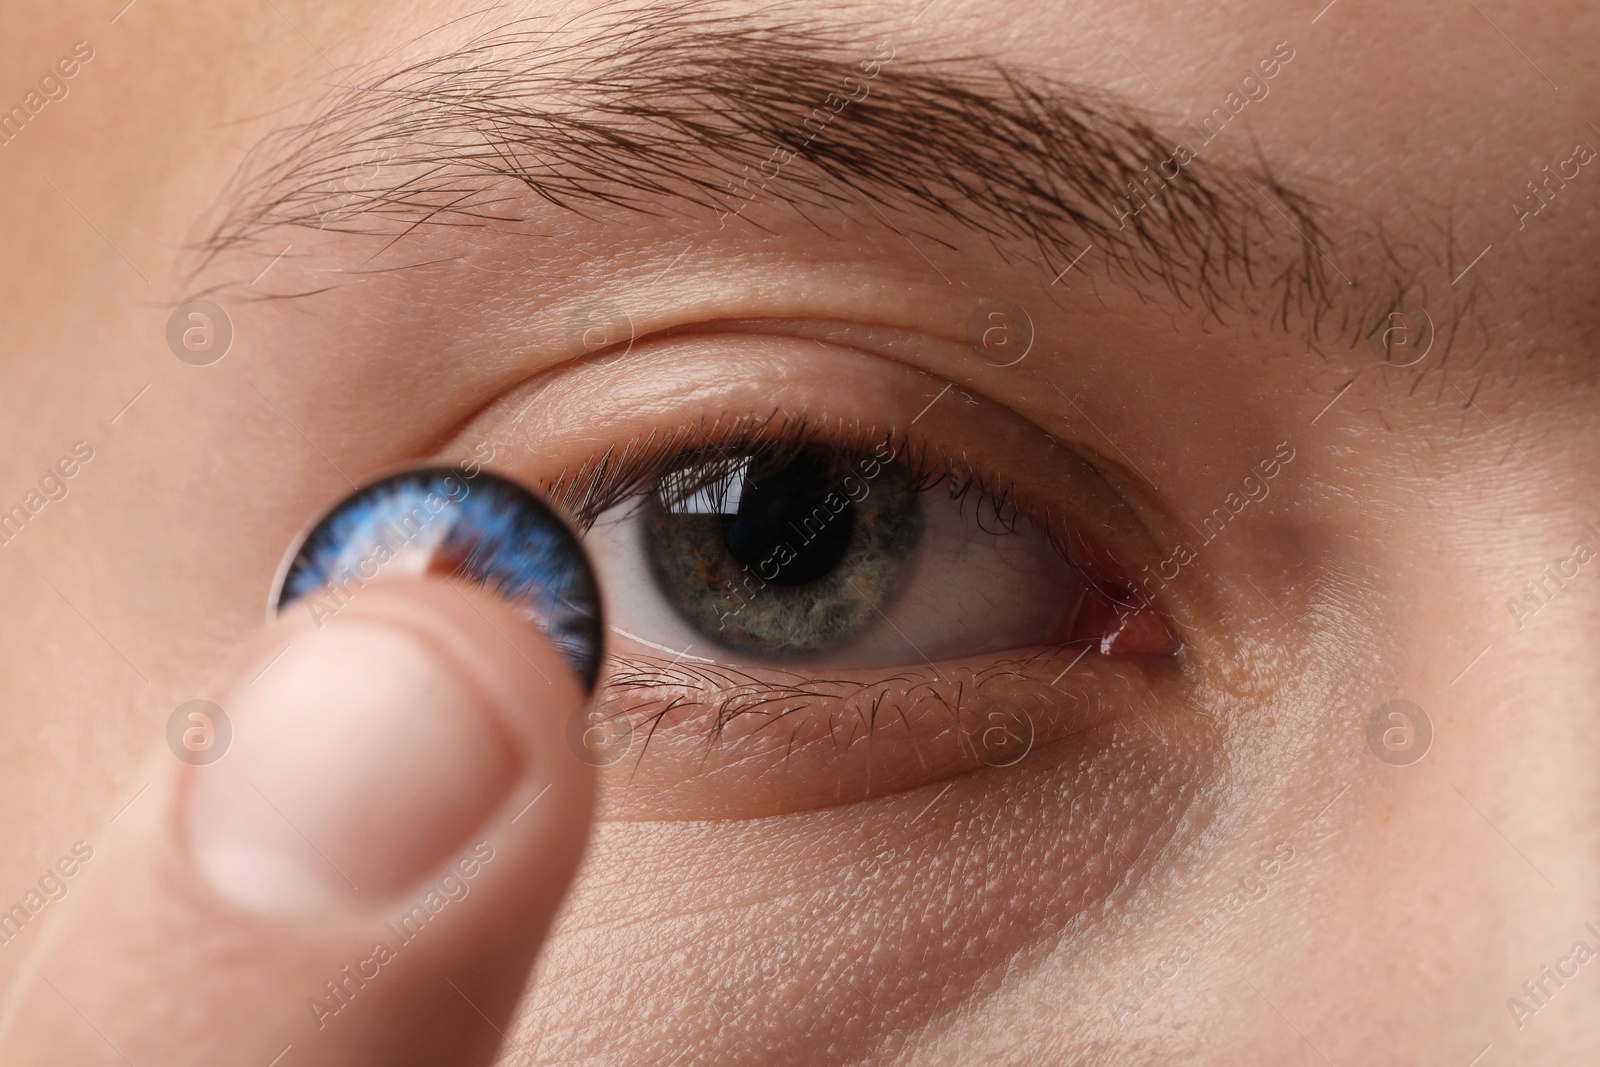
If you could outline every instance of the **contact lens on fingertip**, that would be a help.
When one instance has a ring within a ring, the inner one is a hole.
[[[390,475],[352,493],[322,517],[287,555],[270,602],[273,614],[305,598],[317,620],[336,613],[369,582],[378,578],[442,576],[487,590],[508,603],[552,641],[590,690],[595,686],[601,658],[602,628],[598,587],[585,552],[565,523],[539,498],[515,482],[473,467],[426,467]]]

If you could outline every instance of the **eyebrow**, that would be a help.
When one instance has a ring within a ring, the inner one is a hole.
[[[751,199],[785,202],[798,211],[861,204],[897,232],[951,247],[950,226],[981,236],[1006,256],[1019,245],[1054,279],[1091,248],[1131,280],[1159,283],[1185,303],[1198,303],[1218,315],[1241,305],[1317,334],[1330,317],[1360,332],[1406,296],[1407,283],[1397,270],[1358,294],[1367,306],[1352,310],[1353,282],[1331,264],[1322,205],[1278,180],[1263,163],[1251,170],[1211,160],[1201,151],[1171,179],[1152,184],[1151,171],[1172,158],[1178,139],[1102,90],[1017,71],[986,57],[917,58],[856,24],[846,29],[804,19],[765,21],[690,7],[605,10],[595,23],[521,19],[425,60],[358,73],[330,93],[312,119],[269,134],[251,153],[201,250],[204,262],[239,249],[272,256],[274,230],[299,227],[400,240],[427,226],[496,226],[530,221],[526,196],[582,215],[613,207],[658,216],[678,210],[720,227],[738,222]]]

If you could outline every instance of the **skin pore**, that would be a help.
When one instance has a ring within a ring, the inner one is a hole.
[[[781,735],[746,715],[710,745],[707,713],[684,714],[600,777],[600,823],[508,1037],[516,1062],[1469,1063],[1574,1063],[1599,1035],[1600,968],[1547,980],[1599,916],[1594,704],[1600,601],[1594,322],[1596,13],[1581,5],[1373,4],[1035,5],[993,0],[817,7],[226,3],[206,9],[146,0],[0,13],[0,102],[22,98],[81,39],[94,55],[0,150],[7,232],[0,374],[0,505],[24,501],[63,455],[81,463],[0,551],[0,676],[6,678],[0,900],[19,899],[75,841],[97,842],[145,780],[138,763],[209,670],[257,626],[281,553],[310,519],[357,484],[406,462],[492,456],[493,469],[545,490],[625,442],[786,411],[814,423],[906,432],[1067,524],[1140,586],[1184,646],[1179,658],[974,653],[948,662],[750,669],[751,685],[809,685]],[[1032,710],[1035,744],[1015,766],[984,766],[914,688],[957,702],[956,682]],[[640,716],[726,679],[619,638]],[[201,295],[227,310],[233,346],[207,367],[176,360],[166,334],[173,307]],[[1418,762],[1384,760],[1382,704],[1398,699],[1427,713],[1432,745]],[[1021,359],[983,347],[994,310],[1033,341]],[[0,950],[0,977],[15,981],[32,929]],[[913,708],[850,734],[864,707]],[[1384,352],[1391,327],[1421,348]]]

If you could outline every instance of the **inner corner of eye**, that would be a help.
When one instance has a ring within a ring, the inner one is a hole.
[[[1088,577],[1084,566],[1060,548],[1066,540],[1027,518],[991,479],[931,467],[888,439],[870,446],[779,439],[696,446],[606,468],[596,489],[607,503],[585,539],[604,587],[611,591],[608,611],[617,628],[662,651],[723,661],[861,668],[923,664],[1011,649],[1082,642],[1107,655],[1150,655],[1169,651],[1175,642],[1154,609],[1108,581]]]
[[[1182,649],[1182,642],[1172,626],[1154,602],[1131,584],[1101,579],[1087,582],[1072,624],[1068,644],[1081,645],[1106,657],[1127,658],[1172,657]]]

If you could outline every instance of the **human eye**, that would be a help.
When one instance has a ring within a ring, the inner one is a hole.
[[[579,531],[604,591],[608,653],[583,752],[614,782],[618,817],[745,817],[818,807],[891,794],[970,772],[1010,766],[1062,741],[1086,748],[1182,674],[1180,633],[1139,567],[1159,557],[1137,507],[1094,461],[996,402],[887,360],[837,353],[788,364],[781,390],[761,382],[760,372],[693,355],[639,356],[581,367],[526,400],[513,396],[462,431],[455,451],[488,450],[493,468],[538,489]],[[670,381],[671,400],[627,404],[653,376]]]
[[[585,540],[597,565],[617,591],[612,627],[626,641],[697,662],[740,662],[771,667],[897,667],[1018,649],[1096,647],[1101,653],[1168,652],[1169,639],[1149,608],[1123,597],[1117,612],[1111,591],[1052,532],[1008,495],[1007,487],[918,448],[911,438],[884,431],[864,441],[860,430],[817,431],[798,420],[725,430],[697,428],[608,468],[582,510],[595,515]]]

